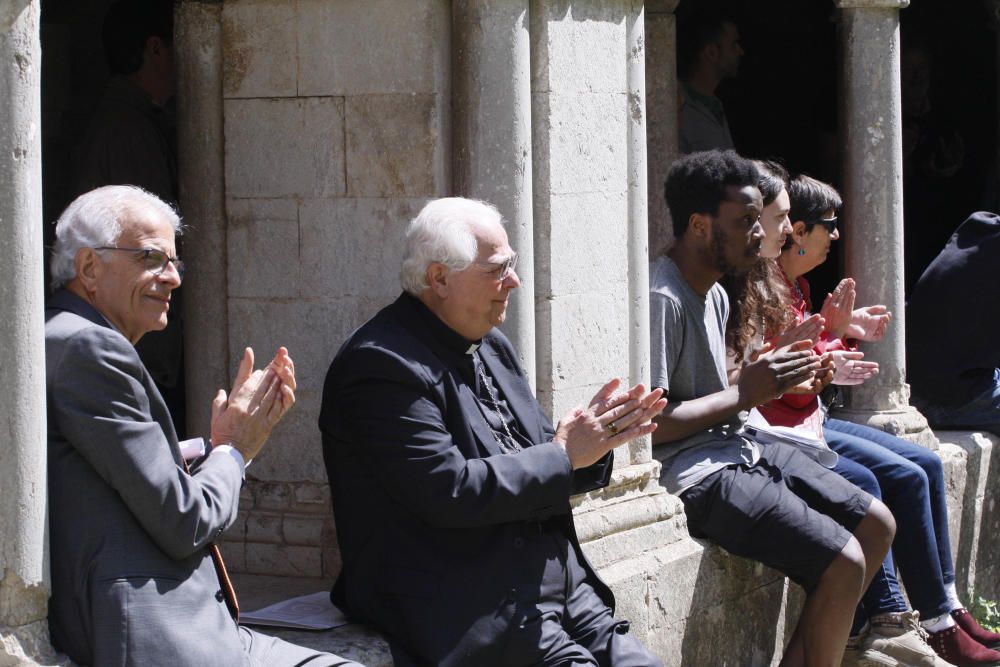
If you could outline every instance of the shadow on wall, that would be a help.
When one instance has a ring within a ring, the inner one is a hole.
[[[975,584],[977,594],[992,600],[1000,600],[1000,543],[1000,512],[996,511],[1000,498],[1000,485],[987,483],[991,478],[995,479],[996,471],[1000,470],[1000,448],[995,444],[991,447],[988,465],[981,466],[982,481],[977,480],[977,488],[980,483],[986,488],[983,499],[982,520],[977,547],[977,561],[981,569],[977,569]],[[961,535],[960,549],[972,550],[967,544],[971,541],[971,535]],[[967,501],[970,508],[975,507],[973,503]],[[959,563],[968,562],[959,559]]]
[[[959,543],[955,561],[959,592],[974,589],[976,594],[991,600],[1000,600],[1000,514],[996,511],[1000,498],[1000,486],[995,483],[997,472],[1000,468],[1000,448],[994,443],[980,455],[986,460],[981,460],[970,452],[962,515],[962,531],[958,534]],[[970,574],[968,566],[971,560],[975,549],[975,561],[974,580],[969,581]],[[974,526],[976,514],[980,512],[981,524]],[[964,602],[970,603],[973,601],[962,598]]]
[[[780,574],[752,561],[731,556],[717,547],[706,544],[693,589],[694,593],[689,608],[696,611],[686,619],[681,648],[680,665],[702,665],[767,667],[782,653],[786,639],[791,633],[798,618],[804,596],[801,588],[786,581]],[[743,647],[741,655],[734,656],[731,649],[735,646]],[[784,622],[783,632],[779,635],[778,628]]]

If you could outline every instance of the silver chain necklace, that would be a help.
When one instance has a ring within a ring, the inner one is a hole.
[[[798,283],[797,279],[790,281],[792,286],[799,298],[802,302],[806,302],[805,296],[801,288]]]
[[[495,429],[490,427],[491,433],[502,451],[506,453],[515,453],[522,450],[514,438],[500,409],[498,400],[493,391],[492,385],[489,381],[485,374],[482,361],[479,358],[477,368],[480,380],[486,390],[492,405],[492,409],[502,425],[504,432],[509,439],[510,444],[505,444],[499,437]]]

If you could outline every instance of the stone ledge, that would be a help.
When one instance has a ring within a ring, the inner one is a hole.
[[[288,642],[335,654],[355,661],[367,667],[391,667],[393,663],[387,641],[378,633],[361,624],[351,624],[328,631],[307,631],[254,626],[255,630],[278,637]],[[232,578],[239,597],[241,609],[255,610],[288,598],[331,589],[332,581],[321,579],[239,574],[234,574]]]
[[[0,665],[44,665],[49,667],[62,666],[72,667],[73,663],[63,655],[56,653],[50,643],[47,623],[44,619],[15,627],[0,625]]]
[[[764,667],[777,664],[786,638],[793,629],[803,597],[801,590],[772,570],[688,537],[681,503],[675,496],[637,484],[624,497],[588,498],[577,512],[578,531],[585,537],[584,549],[618,598],[618,616],[632,621],[632,632],[662,658],[668,667],[683,665],[731,664],[732,656],[742,656],[737,664]],[[973,591],[995,600],[1000,593],[1000,518],[994,510],[1000,499],[1000,486],[995,479],[1000,469],[1000,438],[986,433],[936,431],[945,470],[953,551],[956,555],[960,597],[967,600]],[[393,664],[387,642],[381,635],[362,625],[350,625],[325,633],[263,629],[288,641],[335,653],[372,667],[388,667]],[[330,588],[329,580],[240,575],[234,577],[244,608],[252,610],[288,597]],[[630,465],[619,481],[643,478],[648,471]]]

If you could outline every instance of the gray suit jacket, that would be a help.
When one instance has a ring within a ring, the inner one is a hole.
[[[211,556],[206,549],[236,518],[242,472],[232,456],[210,456],[190,474],[185,471],[169,413],[133,346],[87,303],[64,289],[53,296],[46,311],[46,377],[47,381],[49,513],[52,583],[49,618],[53,643],[79,664],[104,666],[135,665],[242,665],[245,660],[237,626],[226,606]]]

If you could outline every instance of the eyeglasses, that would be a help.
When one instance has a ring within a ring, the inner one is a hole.
[[[833,234],[837,229],[838,216],[834,216],[830,218],[821,218],[813,222],[814,225],[817,224],[821,225],[826,228],[829,234]]]
[[[512,253],[512,255],[502,262],[474,262],[475,264],[485,266],[492,267],[489,272],[495,274],[496,279],[500,281],[506,280],[515,269],[517,263],[518,257],[517,253]]]
[[[169,263],[173,263],[176,270],[180,278],[183,279],[184,271],[185,267],[183,261],[176,257],[171,257],[161,250],[149,248],[127,248],[107,246],[93,248],[96,250],[113,250],[131,252],[142,255],[142,262],[145,270],[155,275],[161,275],[166,269]]]

